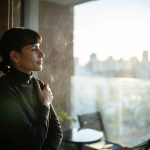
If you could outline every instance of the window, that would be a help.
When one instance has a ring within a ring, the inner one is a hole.
[[[101,111],[103,115],[105,125],[108,132],[109,139],[123,144],[134,145],[140,140],[150,136],[150,125],[149,117],[150,111],[148,103],[149,103],[150,91],[150,63],[149,59],[150,47],[149,37],[150,33],[150,2],[147,0],[138,1],[122,0],[101,0],[79,5],[74,8],[74,52],[75,66],[74,75],[72,78],[72,96],[71,96],[73,111],[74,115],[97,111]]]

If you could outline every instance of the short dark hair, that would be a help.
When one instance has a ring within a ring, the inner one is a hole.
[[[10,64],[10,62],[9,53],[13,50],[18,52],[25,46],[31,44],[41,43],[42,42],[42,38],[40,34],[37,32],[33,30],[19,27],[20,28],[11,28],[6,31],[3,35],[0,41],[0,54],[2,58],[1,66],[5,64],[7,66],[11,65]],[[0,67],[0,68],[4,68],[2,67]]]

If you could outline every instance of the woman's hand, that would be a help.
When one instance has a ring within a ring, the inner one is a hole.
[[[42,105],[45,105],[49,107],[52,102],[53,98],[53,95],[51,89],[50,89],[48,84],[45,84],[43,90],[42,90],[38,81],[36,81],[37,92],[39,100]]]

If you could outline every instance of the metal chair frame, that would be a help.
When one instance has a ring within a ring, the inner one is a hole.
[[[95,113],[82,114],[77,116],[79,121],[80,127],[83,128],[92,128],[103,132],[104,136],[104,140],[106,144],[112,144],[114,145],[112,146],[116,148],[112,148],[116,150],[121,150],[122,148],[119,144],[109,141],[108,140],[107,134],[104,126],[102,117],[100,112],[93,112]]]

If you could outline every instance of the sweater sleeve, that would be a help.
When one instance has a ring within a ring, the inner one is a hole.
[[[0,147],[5,146],[5,149],[10,148],[10,149],[21,150],[41,150],[45,140],[46,140],[48,131],[48,122],[50,109],[49,108],[45,106],[41,106],[39,110],[39,114],[36,122],[32,123],[29,121],[20,104],[17,100],[17,96],[15,95],[15,91],[13,94],[13,90],[0,88]]]
[[[62,135],[62,130],[59,122],[55,111],[53,105],[51,104],[50,108],[49,123],[48,133],[46,141],[45,140],[44,146],[42,150],[58,150],[59,147],[62,140],[63,134]]]
[[[54,108],[52,104],[51,103],[50,108],[49,121],[48,119],[49,125],[47,137],[43,146],[43,149],[41,150],[57,150],[59,147],[62,140],[63,135],[62,134],[62,130],[60,124],[58,120],[57,115]],[[37,79],[38,80],[41,87],[42,90],[44,86],[44,84],[41,80]]]

